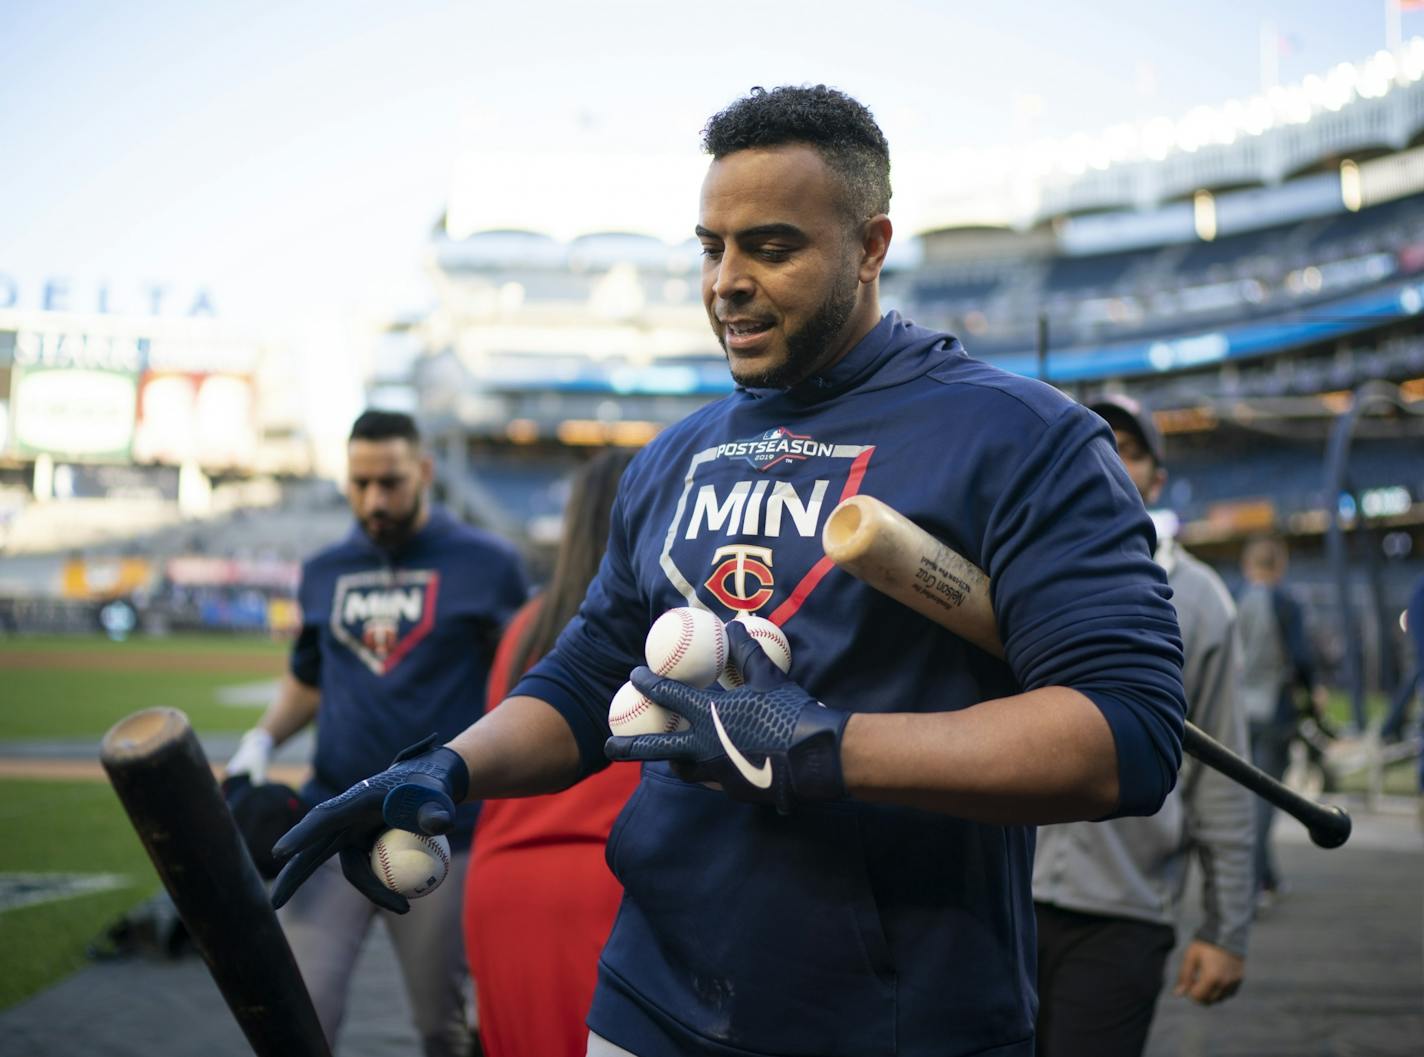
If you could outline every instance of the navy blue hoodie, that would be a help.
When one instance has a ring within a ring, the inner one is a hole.
[[[657,615],[674,606],[703,606],[725,619],[750,610],[781,624],[794,651],[791,677],[831,708],[874,712],[950,710],[1052,684],[1079,689],[1101,708],[1116,740],[1122,815],[1153,813],[1176,779],[1184,710],[1179,633],[1164,575],[1152,559],[1153,531],[1102,421],[1048,386],[970,360],[954,339],[913,326],[891,313],[836,366],[788,390],[739,390],[662,433],[624,474],[605,560],[580,612],[553,650],[512,692],[546,699],[566,716],[589,771],[602,766],[609,698],[641,658],[644,634]],[[849,801],[801,806],[790,817],[675,778],[665,764],[650,764],[610,836],[606,857],[626,892],[603,956],[589,1024],[595,1032],[643,1057],[785,1055],[852,1057],[1030,1054],[1036,1009],[1031,827],[990,825],[919,810]],[[838,500],[857,492],[879,497],[989,572],[1006,661],[993,658],[829,565],[819,533]]]
[[[304,564],[299,592],[303,626],[290,661],[294,677],[321,690],[313,776],[302,791],[308,803],[318,803],[389,767],[396,753],[433,732],[448,741],[482,715],[488,669],[500,629],[528,594],[518,555],[508,543],[459,522],[437,507],[423,528],[395,553],[378,548],[357,525],[344,540],[319,552]],[[463,805],[450,836],[454,848],[467,847],[479,805]]]

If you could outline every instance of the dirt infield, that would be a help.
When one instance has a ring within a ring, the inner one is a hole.
[[[108,781],[97,755],[93,760],[14,757],[0,757],[0,779],[79,781]],[[299,787],[311,772],[309,766],[276,764],[268,768],[268,780]],[[213,763],[212,768],[216,778],[222,779],[221,766]]]
[[[160,672],[279,676],[287,664],[283,655],[248,654],[217,651],[208,652],[151,650],[129,653],[105,650],[89,651],[80,650],[0,649],[0,671],[61,669],[112,672]]]

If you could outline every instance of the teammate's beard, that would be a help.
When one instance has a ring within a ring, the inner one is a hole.
[[[833,288],[815,312],[800,329],[786,336],[787,356],[782,363],[759,371],[753,370],[739,373],[732,367],[734,380],[741,386],[753,388],[785,388],[796,384],[808,377],[820,366],[829,344],[840,336],[855,307],[859,277],[851,275],[843,288]]]
[[[362,519],[362,528],[375,545],[383,549],[392,551],[400,549],[415,534],[415,528],[424,510],[424,495],[419,495],[406,514],[397,516],[389,515],[374,516]]]

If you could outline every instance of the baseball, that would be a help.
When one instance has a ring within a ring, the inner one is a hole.
[[[771,621],[764,618],[744,613],[734,618],[745,626],[751,638],[758,643],[763,651],[783,673],[789,672],[791,661],[791,652],[789,642],[783,630]],[[743,685],[745,681],[729,653],[725,667],[717,682],[726,689],[734,689]]]
[[[669,610],[655,621],[645,640],[645,657],[648,667],[658,674],[700,688],[710,687],[724,670],[728,655],[728,643],[722,623],[716,616],[704,610],[684,607]]]
[[[690,725],[684,717],[662,707],[644,696],[630,682],[624,684],[614,696],[610,705],[609,718],[610,729],[614,735],[627,736],[670,733],[687,729]]]
[[[377,838],[370,855],[372,870],[387,888],[409,898],[423,897],[439,886],[447,875],[450,864],[449,842],[444,835],[417,834],[401,829],[388,829]]]

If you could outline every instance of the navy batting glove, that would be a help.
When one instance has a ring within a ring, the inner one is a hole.
[[[413,832],[444,833],[453,824],[455,805],[468,793],[468,770],[460,755],[447,747],[433,748],[439,739],[433,734],[398,754],[391,767],[311,809],[304,819],[280,838],[272,850],[276,859],[290,858],[278,876],[272,892],[272,905],[279,909],[305,880],[331,855],[339,853],[344,875],[351,884],[379,906],[402,914],[409,910],[407,899],[385,887],[370,868],[369,852],[377,836],[387,828],[402,828]]]
[[[633,670],[630,680],[643,695],[689,720],[690,729],[674,733],[611,737],[606,743],[605,752],[613,760],[671,760],[680,775],[690,780],[716,780],[735,798],[772,803],[785,815],[796,801],[834,800],[845,796],[839,746],[849,713],[828,709],[782,673],[737,621],[726,625],[732,654],[747,683],[735,690],[701,689],[658,676],[644,666]]]

